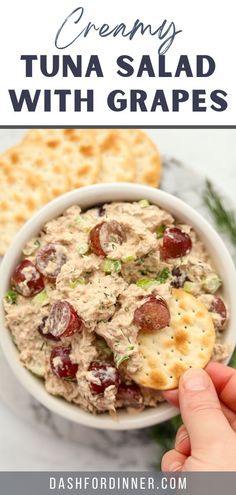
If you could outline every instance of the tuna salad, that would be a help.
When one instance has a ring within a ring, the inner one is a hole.
[[[38,236],[30,240],[24,248],[21,260],[12,274],[10,289],[4,299],[7,325],[19,352],[21,363],[29,370],[43,379],[48,393],[61,397],[93,414],[107,412],[114,414],[119,408],[127,408],[132,411],[140,411],[148,407],[156,407],[162,398],[160,391],[138,386],[131,378],[140,365],[137,337],[143,324],[146,328],[152,322],[151,332],[169,325],[168,301],[174,288],[180,288],[200,299],[210,312],[216,331],[216,342],[212,359],[220,361],[225,359],[229,352],[228,347],[221,343],[221,336],[227,325],[228,311],[220,292],[222,283],[211,262],[203,244],[191,226],[179,223],[171,214],[144,199],[138,202],[117,202],[94,207],[84,212],[78,205],[70,207],[61,216],[48,222],[42,229]]]

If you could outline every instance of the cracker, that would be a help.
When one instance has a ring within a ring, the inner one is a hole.
[[[132,152],[123,132],[118,129],[94,129],[93,132],[99,148],[101,159],[101,166],[97,181],[98,182],[135,182],[135,164]]]
[[[101,162],[99,148],[91,130],[73,129],[34,129],[28,132],[24,140],[24,144],[30,144],[38,148],[43,144],[54,159],[58,158],[63,163],[66,168],[66,175],[68,176],[70,189],[71,189],[92,184],[97,181],[97,178],[100,170]]]
[[[210,360],[212,354],[215,341],[215,329],[210,315],[203,303],[193,296],[180,289],[177,289],[172,291],[172,295],[168,303],[171,316],[170,326],[167,327],[154,333],[145,333],[141,331],[138,336],[138,342],[141,359],[140,369],[131,377],[140,385],[159,390],[167,390],[176,388],[183,373],[190,368],[204,368]]]
[[[161,174],[162,170],[162,166],[160,154],[156,146],[146,133],[138,129],[125,129],[121,132],[123,132],[124,136],[127,141],[132,152],[135,164],[136,171],[135,176],[135,182],[137,183],[146,184],[151,186],[158,187],[160,183]]]
[[[38,147],[31,145],[22,144],[11,148],[0,156],[0,181],[1,185],[0,206],[0,254],[3,255],[14,236],[24,223],[38,210],[44,205],[55,197],[69,190],[70,187],[65,166],[58,157],[51,156],[46,147],[42,145]]]

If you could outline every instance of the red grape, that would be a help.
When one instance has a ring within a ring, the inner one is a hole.
[[[153,332],[160,329],[164,328],[169,325],[170,321],[170,313],[166,302],[163,298],[150,295],[142,305],[135,310],[134,315],[134,322],[137,326],[140,329],[147,332]]]
[[[176,258],[184,256],[188,254],[191,250],[192,246],[192,242],[190,236],[177,227],[170,227],[165,230],[163,238],[163,243],[161,247],[161,254],[163,259],[172,258]]]
[[[128,385],[123,383],[122,382],[119,386],[117,393],[117,399],[122,401],[122,405],[126,406],[135,407],[139,406],[142,403],[143,399],[140,389],[138,385],[133,383]]]
[[[224,326],[226,322],[227,316],[227,310],[223,300],[219,297],[218,296],[214,296],[214,298],[211,304],[209,311],[215,313],[217,313],[221,318],[219,321],[219,328],[223,329]]]
[[[62,249],[62,246],[54,244],[48,244],[38,251],[36,258],[36,266],[40,273],[41,273],[46,277],[54,281],[60,272],[61,268],[66,262],[66,256]]]
[[[49,314],[46,326],[48,332],[57,338],[70,336],[75,333],[80,331],[83,323],[82,319],[78,315],[72,305],[66,301],[61,301],[54,303]]]
[[[44,330],[46,322],[48,318],[46,315],[45,318],[44,316],[40,325],[39,325],[37,329],[40,335],[45,338],[50,340],[59,341],[60,339],[60,337],[56,337],[51,334],[50,332],[46,333],[44,333]]]
[[[17,292],[25,297],[29,297],[34,295],[40,292],[44,289],[44,279],[42,275],[38,271],[33,263],[29,260],[25,259],[18,264],[13,273],[11,279],[11,283]]]
[[[107,253],[107,248],[109,243],[112,242],[120,244],[126,240],[126,236],[120,224],[117,221],[113,220],[109,222],[103,222],[97,225],[91,230],[90,235],[90,247],[92,252],[99,256],[105,257]]]
[[[56,347],[52,350],[50,358],[51,370],[58,378],[71,379],[75,378],[76,374],[78,370],[78,364],[72,363],[71,358],[70,360],[71,346],[67,347]]]
[[[93,395],[98,395],[103,394],[106,388],[112,385],[119,386],[120,382],[120,378],[119,373],[114,364],[100,361],[93,361],[89,367],[89,371],[91,371],[93,379],[91,380],[90,385],[90,389]]]

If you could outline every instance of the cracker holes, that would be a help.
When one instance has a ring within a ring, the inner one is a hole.
[[[168,377],[171,379],[173,379],[173,376],[171,375]]]
[[[183,358],[181,357],[178,359],[181,361],[183,361]]]
[[[169,337],[171,338],[172,341],[174,338],[174,336]]]

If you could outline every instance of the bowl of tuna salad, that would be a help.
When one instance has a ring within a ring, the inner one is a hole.
[[[54,200],[37,213],[19,232],[4,258],[0,268],[1,289],[0,340],[5,355],[16,376],[31,394],[52,411],[80,424],[96,428],[120,430],[146,427],[166,420],[175,415],[177,410],[163,401],[161,389],[144,386],[134,379],[140,366],[140,356],[137,340],[140,331],[158,332],[170,326],[169,302],[174,290],[193,295],[207,309],[214,327],[215,339],[210,359],[228,363],[236,342],[236,315],[235,302],[236,279],[234,265],[222,240],[210,225],[194,210],[179,199],[160,190],[141,185],[112,183],[90,186],[72,191]]]

